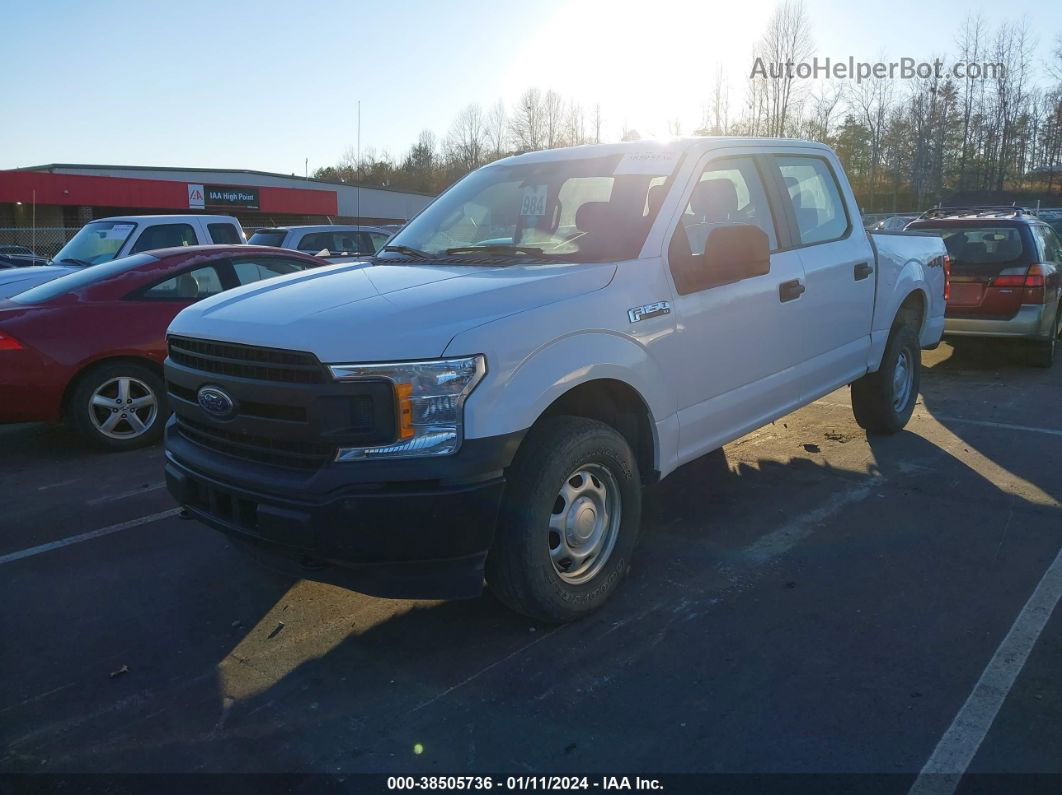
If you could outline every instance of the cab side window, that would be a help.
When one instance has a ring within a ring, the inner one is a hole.
[[[689,200],[672,238],[669,248],[669,263],[680,293],[687,293],[725,282],[725,275],[706,273],[703,255],[710,234],[715,228],[739,225],[756,225],[766,234],[772,251],[778,248],[775,226],[764,186],[754,161],[750,158],[728,158],[709,163],[695,185]]]
[[[145,228],[131,250],[131,254],[147,251],[175,247],[195,245],[199,242],[192,226],[187,224],[163,224]]]
[[[835,176],[825,160],[817,157],[807,156],[776,156],[775,161],[780,171],[792,203],[801,243],[805,245],[828,242],[840,239],[846,235],[850,227],[847,211]]]
[[[281,275],[291,273],[305,269],[305,263],[280,258],[263,257],[252,259],[240,259],[231,261],[239,285],[244,285]]]
[[[224,289],[216,269],[212,266],[207,266],[185,272],[158,283],[144,291],[141,295],[142,299],[153,300],[186,301],[196,301],[219,293]]]
[[[208,229],[212,242],[216,244],[240,244],[243,242],[236,227],[229,223],[208,223]]]

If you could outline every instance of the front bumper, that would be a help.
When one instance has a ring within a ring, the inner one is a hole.
[[[945,317],[944,332],[946,336],[967,336],[1039,339],[1047,338],[1051,327],[1049,315],[1050,305],[1023,305],[1013,317],[1006,319],[979,318],[975,316],[960,317],[950,316]]]
[[[484,559],[492,541],[504,488],[504,468],[510,463],[521,435],[467,441],[455,456],[442,459],[403,462],[403,471],[396,471],[394,461],[330,464],[314,477],[257,466],[198,447],[176,431],[172,418],[166,429],[166,479],[169,490],[190,515],[248,547],[265,562],[296,576],[327,582],[368,594],[396,598],[461,598],[478,596],[482,588]]]

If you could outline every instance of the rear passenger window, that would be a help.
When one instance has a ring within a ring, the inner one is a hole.
[[[311,233],[304,235],[297,247],[300,251],[313,254],[326,250],[333,254],[342,253],[374,253],[375,251],[367,234],[362,232],[354,231],[330,231],[326,232]]]
[[[196,245],[198,241],[193,226],[186,224],[166,224],[147,227],[142,233],[134,245],[130,253],[136,253],[165,248]]]
[[[216,244],[240,244],[243,242],[240,238],[239,233],[234,225],[226,223],[209,223],[208,229],[212,242]]]
[[[207,266],[183,273],[154,285],[143,293],[142,297],[151,300],[161,300],[194,301],[220,293],[223,289],[218,273],[213,266]]]
[[[276,276],[294,272],[305,269],[305,264],[277,258],[260,258],[252,260],[234,260],[232,263],[239,285],[248,284]]]
[[[776,156],[776,160],[791,199],[802,244],[806,245],[837,240],[845,236],[850,226],[846,210],[835,176],[825,160],[816,157],[802,156]]]

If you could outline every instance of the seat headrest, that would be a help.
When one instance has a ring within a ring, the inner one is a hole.
[[[690,205],[695,215],[711,220],[726,220],[738,210],[738,200],[736,188],[733,182],[728,179],[709,179],[698,183],[695,188],[691,197]]]
[[[190,272],[177,276],[176,286],[177,296],[180,298],[186,298],[193,299],[198,297],[199,291],[199,285],[194,276]]]
[[[650,188],[648,192],[647,199],[648,215],[653,216],[658,212],[666,196],[665,185],[657,185]]]
[[[608,202],[587,202],[580,206],[576,213],[575,220],[576,227],[583,232],[595,232],[603,229],[608,226],[610,218],[610,206]]]

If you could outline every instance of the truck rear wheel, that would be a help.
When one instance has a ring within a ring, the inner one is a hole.
[[[915,328],[908,324],[902,323],[893,328],[887,344],[881,365],[877,371],[864,376],[851,385],[851,397],[853,410],[857,423],[871,434],[895,434],[904,428],[912,415],[919,391],[920,381],[921,353]]]
[[[516,611],[545,622],[562,623],[580,618],[599,608],[617,588],[627,569],[636,542],[641,510],[641,486],[636,460],[624,437],[609,425],[590,419],[563,416],[544,419],[525,440],[510,470],[496,539],[487,561],[487,581],[500,600]]]

